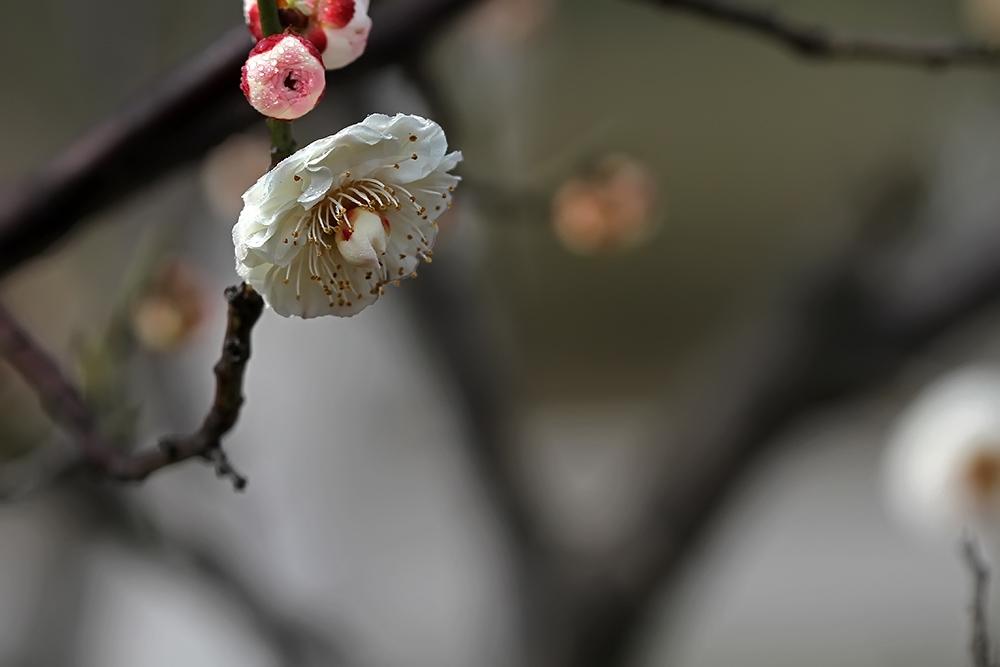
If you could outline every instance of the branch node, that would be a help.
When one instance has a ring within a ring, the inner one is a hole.
[[[228,456],[220,445],[212,446],[202,454],[202,458],[214,465],[216,476],[221,479],[229,479],[231,482],[235,491],[241,492],[245,490],[248,484],[248,479],[233,466]]]

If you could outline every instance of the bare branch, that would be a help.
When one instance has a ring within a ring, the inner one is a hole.
[[[20,376],[25,379],[35,392],[48,416],[73,436],[84,457],[96,467],[108,469],[114,467],[116,456],[113,446],[102,438],[98,432],[96,421],[80,392],[64,374],[59,366],[38,344],[6,308],[0,305],[0,352]]]
[[[972,632],[970,646],[973,667],[996,667],[996,663],[993,657],[993,648],[989,633],[987,609],[988,608],[989,568],[979,546],[971,536],[966,536],[962,543],[962,555],[971,577],[973,585],[973,593],[970,611],[972,622]]]
[[[168,531],[119,489],[77,485],[70,488],[69,500],[81,506],[97,529],[105,531],[124,546],[165,566],[180,569],[196,576],[207,586],[226,596],[251,625],[261,640],[267,642],[278,655],[279,664],[291,667],[318,664],[330,666],[353,664],[346,656],[353,641],[344,630],[330,631],[328,622],[320,623],[303,615],[289,613],[270,596],[261,591],[257,581],[243,572],[238,563],[231,562],[206,541]]]
[[[954,67],[1000,67],[1000,49],[990,45],[953,40],[931,40],[894,36],[845,34],[832,31],[822,26],[800,23],[787,19],[772,11],[720,0],[647,0],[667,9],[683,12],[708,20],[724,24],[771,40],[801,56],[818,60],[868,62],[935,68]]]
[[[242,392],[243,380],[251,349],[251,333],[263,309],[263,299],[248,286],[244,284],[228,288],[225,294],[228,305],[227,325],[221,357],[215,366],[216,388],[213,403],[200,428],[190,435],[169,437],[162,440],[158,449],[131,453],[121,451],[101,437],[95,418],[80,392],[65,375],[54,360],[40,347],[6,309],[0,307],[0,352],[35,391],[48,415],[74,438],[86,462],[93,468],[110,478],[122,481],[141,481],[157,471],[192,458],[201,458],[214,465],[217,475],[230,479],[237,491],[246,487],[247,479],[233,467],[221,446],[222,439],[236,423],[244,400]]]

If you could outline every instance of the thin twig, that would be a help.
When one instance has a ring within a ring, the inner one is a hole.
[[[971,635],[970,648],[973,667],[997,667],[993,655],[993,648],[989,632],[987,613],[990,571],[978,544],[971,536],[966,536],[962,543],[962,554],[973,583],[973,594],[970,608],[971,622]]]
[[[98,468],[111,469],[117,457],[113,446],[102,438],[98,431],[96,420],[78,389],[64,374],[54,359],[47,354],[6,308],[0,305],[0,352],[17,373],[32,387],[49,417],[73,436],[85,459]]]
[[[1000,65],[1000,49],[987,44],[973,43],[952,39],[922,39],[894,36],[838,33],[822,26],[792,21],[772,11],[721,0],[646,0],[665,8],[688,13],[705,19],[724,24],[765,37],[804,57],[827,61],[861,61],[933,68],[956,67],[995,67]]]
[[[87,485],[71,487],[69,498],[87,511],[84,517],[94,522],[94,528],[103,531],[136,554],[194,574],[206,584],[229,599],[235,611],[251,623],[257,636],[273,648],[281,665],[293,667],[321,664],[328,667],[351,664],[346,655],[352,642],[343,629],[331,633],[330,622],[319,623],[304,615],[291,613],[272,597],[262,591],[259,579],[247,576],[238,562],[232,562],[206,541],[167,530],[119,489]]]
[[[248,480],[232,466],[221,445],[222,439],[236,424],[244,398],[242,394],[243,380],[251,349],[251,332],[263,309],[263,301],[259,295],[245,284],[228,288],[225,294],[228,305],[227,325],[221,357],[215,366],[216,386],[213,402],[200,428],[190,435],[164,438],[157,449],[130,453],[119,450],[100,435],[96,419],[79,390],[65,375],[54,360],[39,346],[9,312],[0,305],[0,352],[35,391],[48,415],[73,437],[87,463],[107,477],[121,481],[142,481],[155,472],[191,458],[201,458],[214,465],[217,475],[231,480],[237,491],[245,488]]]

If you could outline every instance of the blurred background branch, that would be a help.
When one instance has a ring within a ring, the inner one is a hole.
[[[995,67],[1000,65],[1000,49],[990,45],[958,40],[935,40],[879,35],[857,35],[838,32],[824,26],[796,22],[780,15],[776,11],[723,0],[647,0],[669,10],[685,13],[751,33],[773,41],[802,56],[818,60],[841,61],[861,61],[933,68],[954,67]]]
[[[283,666],[292,667],[323,666],[335,667],[348,664],[346,638],[319,626],[307,617],[282,610],[260,590],[259,582],[252,581],[241,572],[239,563],[231,562],[207,544],[195,538],[171,535],[162,530],[155,521],[125,495],[114,490],[74,484],[66,490],[78,496],[91,520],[97,524],[97,528],[119,543],[147,558],[189,573],[226,596],[259,634],[275,651]]]
[[[708,381],[681,412],[690,418],[661,437],[668,441],[660,450],[673,453],[662,462],[646,517],[595,587],[587,593],[570,654],[560,665],[626,665],[660,595],[673,584],[730,499],[785,429],[812,411],[856,397],[884,383],[936,339],[980,313],[1000,297],[1000,226],[955,231],[951,243],[913,226],[875,251],[870,237],[864,232],[825,268],[792,283],[798,286],[733,341],[703,375]],[[935,284],[933,294],[923,286]]]
[[[219,476],[231,480],[236,489],[242,490],[248,481],[232,466],[222,447],[221,440],[236,423],[243,401],[243,379],[251,348],[251,333],[264,307],[261,297],[245,285],[227,289],[228,318],[221,358],[215,366],[216,390],[212,405],[201,427],[191,435],[163,438],[158,449],[130,453],[105,440],[98,428],[98,420],[80,392],[53,360],[5,308],[0,308],[0,351],[37,394],[43,406],[53,421],[64,428],[79,448],[88,466],[109,478],[121,481],[140,481],[159,470],[193,458],[201,458],[211,463]]]
[[[994,650],[990,636],[988,617],[989,597],[989,566],[974,538],[967,536],[962,542],[962,558],[969,572],[973,589],[969,612],[971,619],[971,637],[970,648],[973,667],[995,667],[996,663],[993,657]]]

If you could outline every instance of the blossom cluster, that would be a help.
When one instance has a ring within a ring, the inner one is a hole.
[[[283,120],[293,120],[303,116],[314,108],[323,95],[326,85],[325,70],[341,68],[353,62],[363,53],[371,27],[371,20],[368,15],[368,0],[278,0],[277,5],[283,32],[268,37],[263,34],[259,7],[256,0],[244,0],[244,18],[250,32],[257,41],[243,68],[241,87],[247,99],[256,110],[268,117]]]
[[[459,152],[449,152],[444,132],[435,122],[417,116],[373,114],[363,121],[310,144],[275,165],[243,195],[244,206],[233,231],[237,273],[280,315],[311,318],[323,315],[352,316],[377,300],[388,286],[415,275],[420,262],[430,262],[437,233],[437,219],[448,209],[459,178],[450,173],[462,159]],[[245,0],[244,15],[250,31],[258,40],[243,68],[241,87],[251,106],[270,118],[288,122],[309,113],[323,95],[326,69],[347,65],[362,53],[371,25],[367,0],[278,0],[269,4]],[[261,21],[261,8],[273,11],[276,5],[284,32],[264,36]]]

